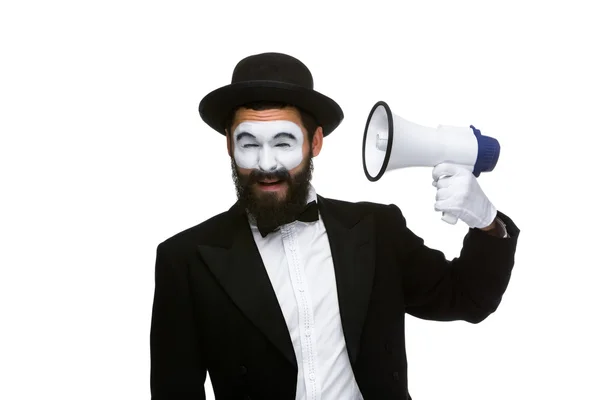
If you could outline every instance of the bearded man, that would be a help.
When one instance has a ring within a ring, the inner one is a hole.
[[[311,184],[312,158],[319,155],[325,138],[340,125],[344,115],[337,102],[314,90],[312,74],[301,61],[283,53],[264,53],[246,57],[235,66],[231,83],[207,94],[200,103],[199,112],[205,123],[225,137],[238,199],[227,211],[174,235],[157,245],[155,272],[155,289],[151,327],[151,394],[153,400],[205,400],[205,381],[209,372],[215,399],[364,400],[409,399],[405,342],[405,313],[427,320],[480,322],[496,311],[508,285],[520,231],[513,221],[495,208],[482,191],[472,173],[460,167],[444,164],[434,167],[434,182],[443,198],[435,204],[438,211],[453,213],[469,226],[460,256],[449,262],[441,251],[429,248],[407,226],[405,218],[397,205],[345,201],[322,197]]]

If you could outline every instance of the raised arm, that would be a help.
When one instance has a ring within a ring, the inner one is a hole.
[[[443,252],[425,246],[423,240],[412,232],[406,225],[406,221],[399,208],[390,204],[390,218],[395,229],[395,237],[399,266],[402,270],[404,298],[407,313],[419,318],[440,321],[463,320],[473,323],[481,322],[497,309],[509,282],[513,266],[519,230],[510,218],[501,212],[496,215],[505,225],[509,237],[503,238],[476,228],[470,228],[464,239],[460,256],[448,262]]]

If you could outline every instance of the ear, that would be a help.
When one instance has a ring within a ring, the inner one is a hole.
[[[320,153],[323,143],[323,131],[322,127],[319,126],[316,131],[313,137],[312,146],[312,152],[315,157]]]

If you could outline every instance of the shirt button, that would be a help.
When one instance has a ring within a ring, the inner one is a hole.
[[[305,336],[309,337],[310,335],[311,337],[311,330],[307,330],[305,333]]]
[[[309,376],[310,380],[313,381],[316,379],[316,375],[313,373],[312,372]]]
[[[301,286],[297,289],[301,292],[304,292],[304,287]]]
[[[395,381],[399,381],[400,380],[400,376],[398,372],[394,372],[393,375],[393,377]]]

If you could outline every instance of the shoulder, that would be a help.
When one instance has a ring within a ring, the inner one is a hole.
[[[403,219],[402,213],[399,208],[399,207],[394,204],[387,204],[368,201],[350,201],[326,197],[319,196],[319,200],[323,201],[327,207],[334,210],[338,213],[344,215],[354,215],[358,216],[373,215],[376,219],[381,218],[387,219],[391,218],[398,219],[398,218]]]
[[[168,236],[157,245],[157,252],[168,254],[174,256],[186,257],[194,253],[199,245],[219,245],[221,239],[230,231],[233,220],[230,211],[225,211],[197,224]]]
[[[318,198],[324,200],[337,208],[359,210],[368,212],[387,211],[391,210],[393,208],[397,208],[397,206],[393,204],[388,204],[366,201],[350,201],[322,196]]]

